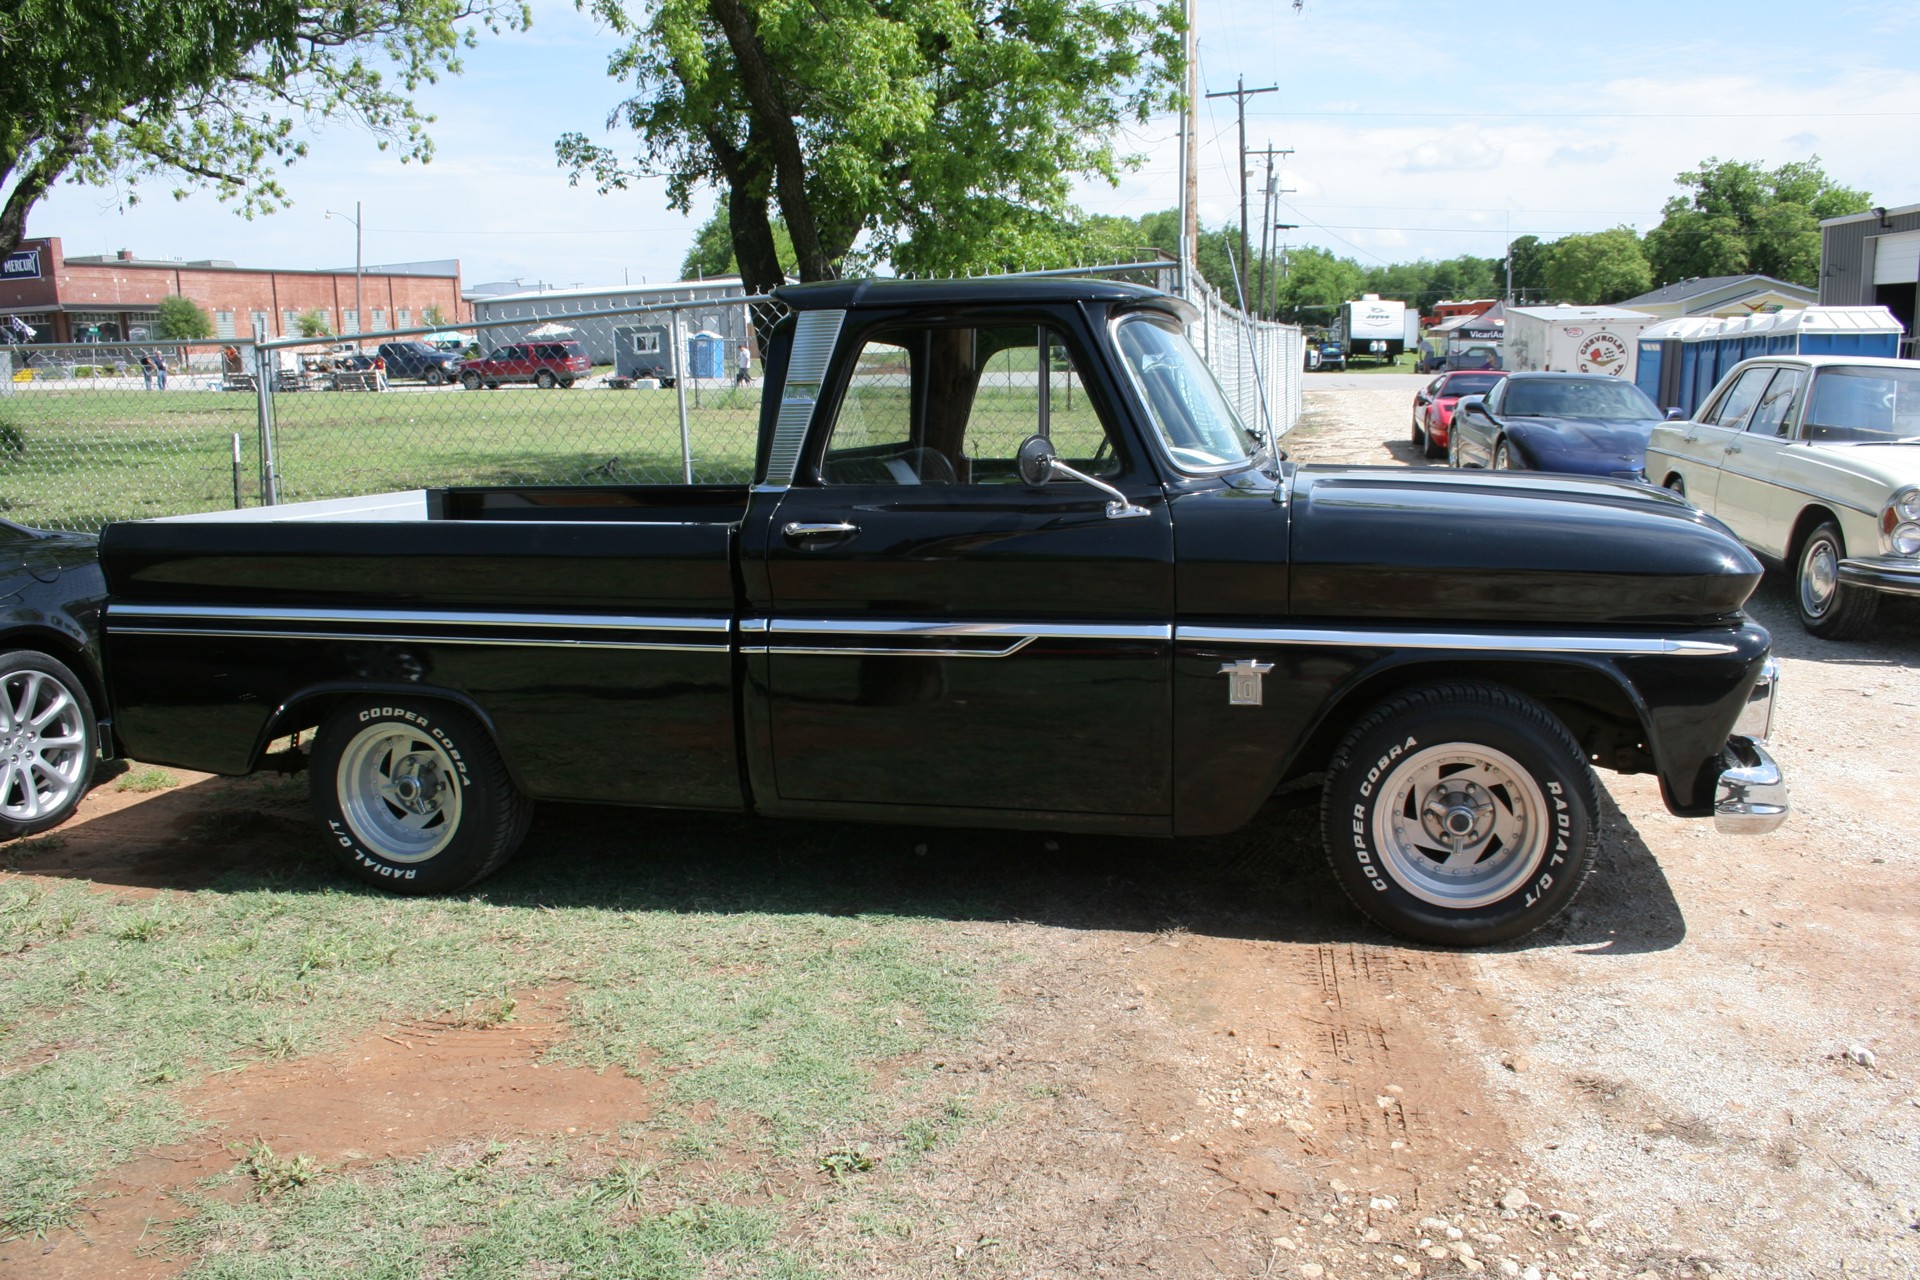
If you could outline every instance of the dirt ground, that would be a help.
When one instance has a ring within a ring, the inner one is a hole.
[[[1805,638],[1771,580],[1753,602],[1786,667],[1774,747],[1793,784],[1794,817],[1772,837],[1733,839],[1667,816],[1652,779],[1600,775],[1609,797],[1599,869],[1575,908],[1543,933],[1494,951],[1460,954],[1398,944],[1356,919],[1320,862],[1313,809],[1273,810],[1262,832],[1223,845],[1066,843],[1062,869],[1017,888],[1002,917],[952,923],[1017,955],[988,1034],[937,1067],[994,1119],[929,1158],[892,1190],[929,1225],[919,1233],[839,1242],[862,1275],[1281,1277],[1516,1276],[1529,1280],[1669,1277],[1910,1277],[1920,1273],[1920,935],[1916,717],[1920,702],[1920,608],[1889,608],[1874,641],[1834,646]],[[395,1024],[344,1054],[225,1075],[185,1102],[216,1123],[182,1150],[158,1152],[114,1175],[82,1253],[63,1240],[0,1258],[0,1275],[162,1277],[181,1265],[139,1250],[139,1235],[174,1212],[165,1193],[233,1158],[225,1143],[255,1138],[341,1164],[498,1135],[502,1115],[523,1133],[586,1132],[650,1105],[639,1084],[540,1063],[565,1028],[565,990],[527,992],[512,1028]],[[34,874],[82,876],[123,892],[192,887],[229,859],[269,856],[276,843],[306,839],[304,805],[285,795],[209,838],[205,813],[231,810],[232,783],[189,777],[181,789],[142,797],[100,788]],[[1421,465],[1406,441],[1412,378],[1309,387],[1306,420],[1286,443],[1296,460]],[[931,854],[968,847],[966,874],[1021,874],[1037,839],[932,835]],[[1251,874],[1279,886],[1281,906],[1252,915],[1236,890]],[[536,827],[533,854],[577,836],[566,815]]]

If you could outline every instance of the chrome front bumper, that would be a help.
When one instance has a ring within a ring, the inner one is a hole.
[[[1909,558],[1889,556],[1842,559],[1838,568],[1838,578],[1842,585],[1865,588],[1899,595],[1920,595],[1920,564]]]
[[[1730,766],[1721,774],[1717,785],[1714,816],[1716,829],[1719,833],[1742,835],[1764,834],[1779,828],[1789,813],[1788,789],[1780,768],[1761,745],[1749,738],[1735,735],[1728,740],[1724,754]]]

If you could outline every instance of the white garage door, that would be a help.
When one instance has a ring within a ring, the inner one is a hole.
[[[1913,283],[1920,279],[1920,230],[1878,237],[1874,269],[1874,284],[1879,285]]]

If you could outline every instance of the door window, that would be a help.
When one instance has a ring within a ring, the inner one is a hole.
[[[1793,407],[1798,399],[1805,375],[1798,369],[1781,369],[1775,376],[1757,405],[1747,425],[1747,431],[1752,434],[1777,437],[1786,436]]]
[[[1034,433],[1049,437],[1062,461],[1089,474],[1108,478],[1121,473],[1121,463],[1105,425],[1090,400],[1072,354],[1058,333],[1043,326],[1009,325],[989,328],[937,327],[879,330],[866,339],[856,358],[817,471],[820,482],[827,485],[1020,484],[1016,459],[1021,442]]]
[[[1772,367],[1761,367],[1747,370],[1739,379],[1704,416],[1703,421],[1709,424],[1739,430],[1758,401],[1775,371]]]

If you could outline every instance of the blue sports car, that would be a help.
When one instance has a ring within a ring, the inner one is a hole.
[[[1634,480],[1641,479],[1650,432],[1665,419],[1653,402],[1633,383],[1611,375],[1538,372],[1514,372],[1483,396],[1462,398],[1456,407],[1449,436],[1449,465],[1456,467],[1478,467],[1500,470],[1535,470]]]

